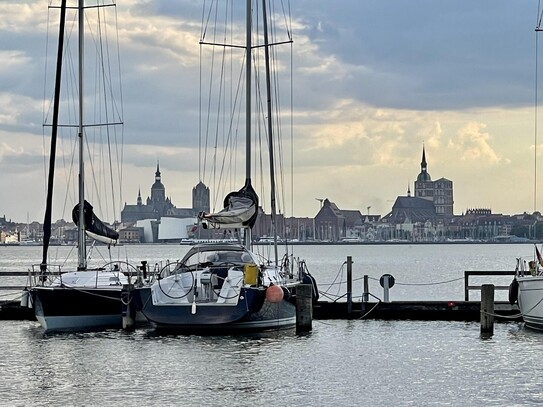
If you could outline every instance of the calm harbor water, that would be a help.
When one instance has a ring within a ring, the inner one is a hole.
[[[209,336],[157,335],[150,329],[142,328],[130,333],[117,330],[90,333],[44,334],[37,323],[28,321],[1,321],[0,348],[0,406],[99,405],[224,406],[267,405],[271,406],[348,405],[375,406],[521,406],[543,404],[543,391],[540,384],[543,373],[543,335],[526,329],[519,323],[498,323],[493,338],[485,340],[479,338],[479,323],[432,321],[325,320],[313,322],[313,331],[306,335],[283,332],[246,336]],[[353,257],[355,280],[367,273],[370,277],[370,291],[377,296],[383,296],[377,280],[384,272],[394,275],[397,284],[391,289],[391,300],[401,299],[424,300],[432,299],[463,300],[463,270],[513,270],[516,256],[532,256],[532,245],[454,245],[310,246],[295,246],[295,255],[306,259],[310,270],[318,280],[320,290],[331,296],[343,294],[345,275],[343,263],[348,255]],[[117,248],[119,257],[153,262],[178,259],[187,247],[165,246],[125,246]],[[0,247],[0,270],[26,270],[32,262],[39,263],[40,247]],[[361,279],[354,284],[361,293]]]

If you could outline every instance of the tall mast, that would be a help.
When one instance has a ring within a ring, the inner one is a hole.
[[[269,152],[271,200],[271,222],[274,245],[275,265],[278,265],[277,231],[276,220],[276,203],[274,159],[274,154],[272,126],[272,115],[270,69],[269,44],[267,20],[266,0],[262,0],[263,16],[264,42],[266,74],[267,108],[267,112],[268,118],[267,122],[269,142]]]
[[[58,119],[59,113],[62,65],[62,60],[64,40],[64,34],[66,15],[66,0],[62,0],[61,7],[59,30],[59,38],[57,56],[57,61],[55,81],[55,90],[53,111],[51,143],[49,166],[48,185],[46,203],[46,208],[44,217],[43,238],[43,249],[41,267],[41,271],[46,271],[47,263],[47,256],[51,233],[52,201],[56,154],[56,147],[58,131]]]
[[[251,92],[252,88],[251,81],[252,59],[252,40],[251,35],[252,19],[251,0],[246,0],[246,74],[246,180],[251,180]]]
[[[86,256],[86,244],[85,227],[84,204],[84,169],[83,156],[84,152],[83,105],[83,77],[84,55],[84,0],[79,0],[78,5],[78,26],[79,39],[78,62],[79,66],[78,70],[79,90],[79,124],[78,129],[79,151],[79,176],[78,180],[79,188],[79,211],[78,234],[78,270],[85,270],[87,265]]]
[[[252,43],[251,39],[252,35],[252,19],[251,0],[246,0],[246,182],[245,180],[246,185],[251,185],[251,93],[252,87],[251,83],[252,59]],[[251,247],[252,240],[250,227],[245,227],[244,243],[247,248]]]

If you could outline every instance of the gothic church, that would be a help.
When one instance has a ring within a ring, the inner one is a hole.
[[[151,187],[151,195],[147,199],[144,205],[141,195],[141,190],[139,190],[136,205],[129,205],[125,203],[123,210],[121,212],[121,222],[126,223],[132,223],[139,220],[150,219],[154,219],[158,220],[162,217],[187,218],[196,217],[198,213],[204,211],[209,212],[210,200],[209,188],[200,182],[193,188],[192,195],[192,208],[177,208],[166,195],[165,188],[161,180],[161,173],[159,168],[159,164],[157,161],[157,169],[155,175],[155,181]]]

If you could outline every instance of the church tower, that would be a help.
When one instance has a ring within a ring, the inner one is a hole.
[[[200,181],[192,190],[192,209],[197,213],[203,212],[208,213],[210,212],[210,195],[209,188],[204,184]]]
[[[158,161],[157,162],[157,169],[155,175],[155,181],[151,188],[151,194],[150,198],[147,198],[147,204],[152,210],[156,217],[159,218],[163,216],[166,216],[173,207],[173,205],[170,200],[166,198],[165,188],[161,181],[161,174]]]
[[[434,195],[434,185],[431,179],[430,175],[427,171],[427,165],[425,153],[425,148],[423,144],[422,158],[421,165],[421,171],[417,177],[415,184],[414,192],[415,196],[421,198],[433,201]]]
[[[155,175],[155,181],[151,188],[151,201],[154,203],[160,203],[165,201],[165,188],[161,181],[161,175],[159,167],[159,163],[157,161],[157,169]]]
[[[423,146],[421,166],[421,170],[415,182],[415,197],[422,198],[431,201],[434,205],[436,211],[436,215],[448,217],[453,217],[453,207],[454,203],[453,196],[453,182],[445,178],[441,178],[433,182],[430,175],[427,171],[427,165],[424,144]]]

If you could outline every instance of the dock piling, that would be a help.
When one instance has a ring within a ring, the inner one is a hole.
[[[481,325],[481,336],[487,338],[493,336],[494,332],[494,298],[495,286],[492,284],[483,284],[481,287],[481,315],[480,319]]]
[[[308,332],[312,330],[313,309],[312,306],[312,286],[309,284],[301,284],[296,287],[296,333]]]
[[[134,314],[135,310],[131,303],[132,301],[132,292],[134,288],[134,284],[125,284],[123,288],[121,295],[122,303],[122,329],[129,331],[135,329],[135,316]]]

